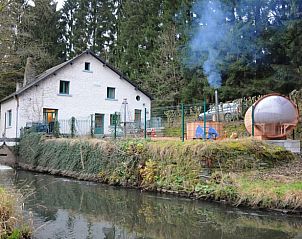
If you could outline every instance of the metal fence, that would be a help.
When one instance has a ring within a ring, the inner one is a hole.
[[[244,127],[244,116],[248,108],[254,104],[261,96],[255,97],[238,99],[230,102],[220,103],[218,107],[213,104],[208,104],[203,101],[196,104],[183,104],[176,106],[172,106],[152,108],[151,112],[143,111],[141,121],[123,122],[119,116],[120,114],[116,113],[110,125],[106,126],[105,132],[101,133],[96,129],[95,115],[88,116],[85,118],[76,118],[72,117],[68,119],[50,123],[41,122],[35,123],[29,123],[27,128],[36,131],[62,137],[79,137],[83,136],[113,138],[123,138],[127,137],[138,138],[142,138],[183,140],[209,139],[211,140],[229,138],[238,138],[250,136]],[[302,135],[301,131],[298,127],[295,131],[289,134],[289,138],[298,138]]]
[[[244,112],[241,111],[242,105],[232,102],[225,103],[219,105],[218,114],[213,104],[209,105],[202,103],[198,104],[192,104],[188,105],[182,104],[177,106],[153,108],[151,114],[151,119],[147,125],[147,135],[156,138],[165,138],[186,140],[201,139],[214,139],[226,137],[230,137],[232,133],[231,131],[237,131],[241,130],[243,132],[237,132],[238,137],[248,136],[243,129],[243,120]],[[248,108],[247,104],[244,109]],[[232,128],[228,126],[232,124]]]
[[[28,122],[24,130],[37,132],[55,136],[60,137],[81,137],[85,136],[96,137],[109,137],[113,138],[124,137],[144,137],[144,130],[145,126],[144,122],[136,121],[128,122],[130,121],[125,122],[121,121],[117,112],[113,120],[112,125],[104,125],[100,132],[98,132],[97,127],[98,127],[95,120],[95,114],[84,118],[78,118],[72,117],[69,119],[61,119],[57,121],[49,122],[42,121],[38,122]]]

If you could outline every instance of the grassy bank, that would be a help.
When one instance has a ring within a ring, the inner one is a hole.
[[[22,239],[31,238],[30,235],[31,235],[29,227],[24,226],[24,221],[22,215],[22,196],[14,192],[10,192],[0,187],[0,239]]]
[[[26,134],[21,141],[19,149],[21,167],[38,171],[113,184],[150,190],[175,193],[197,198],[203,198],[224,201],[237,205],[247,205],[266,208],[293,209],[299,210],[302,208],[301,185],[298,181],[284,182],[271,178],[260,177],[260,172],[268,174],[277,168],[299,163],[291,153],[280,147],[268,145],[263,142],[249,139],[241,140],[213,142],[176,142],[120,141],[116,142],[93,139],[45,139],[42,135],[32,134]]]

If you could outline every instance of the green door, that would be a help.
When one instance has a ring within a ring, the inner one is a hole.
[[[104,134],[104,114],[95,114],[95,134]]]

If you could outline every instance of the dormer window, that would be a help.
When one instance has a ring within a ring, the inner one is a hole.
[[[85,62],[85,66],[84,70],[86,71],[90,71],[90,62]]]

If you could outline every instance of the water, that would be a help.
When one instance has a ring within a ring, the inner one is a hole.
[[[302,238],[302,218],[292,216],[248,210],[243,210],[218,204],[196,201],[159,194],[147,193],[134,190],[111,187],[93,183],[77,181],[69,179],[20,171],[8,170],[0,167],[0,184],[7,186],[13,185],[28,195],[25,202],[25,207],[27,214],[31,215],[34,222],[35,238],[44,239],[48,238],[55,239],[69,238],[82,239],[86,238],[111,239],[183,239],[187,238],[210,239],[271,239]],[[30,195],[33,189],[34,194]]]

